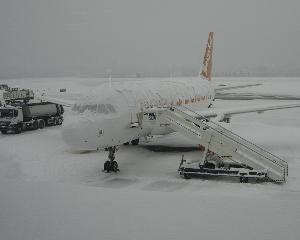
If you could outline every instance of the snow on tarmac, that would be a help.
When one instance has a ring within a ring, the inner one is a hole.
[[[102,151],[78,152],[71,152],[62,140],[59,127],[52,127],[41,130],[25,132],[19,135],[0,135],[0,239],[141,239],[181,239],[186,238],[221,239],[300,239],[300,233],[300,144],[300,109],[288,109],[258,114],[252,113],[232,117],[231,123],[223,125],[245,138],[263,147],[286,160],[289,164],[289,175],[287,184],[279,185],[271,183],[253,184],[241,184],[235,179],[197,179],[185,180],[180,178],[176,171],[182,155],[189,160],[201,157],[196,144],[182,136],[175,134],[153,139],[149,142],[144,141],[138,146],[122,146],[117,153],[117,158],[121,171],[117,174],[106,174],[102,172],[103,164],[107,157],[107,152]],[[8,80],[2,82],[13,86],[38,89],[57,94],[59,88],[67,88],[67,92],[72,92],[73,96],[88,92],[96,86],[100,87],[106,80],[86,79],[42,79]],[[300,88],[300,79],[218,79],[218,83],[228,82],[235,84],[265,82],[263,86],[239,90],[250,92],[285,94],[296,94]],[[254,100],[252,101],[215,101],[215,108],[261,104],[266,101]]]

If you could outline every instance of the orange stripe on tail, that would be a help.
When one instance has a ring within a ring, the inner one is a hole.
[[[210,81],[211,79],[212,70],[213,56],[213,38],[214,34],[215,33],[211,32],[209,34],[208,40],[204,57],[203,62],[203,66],[200,75],[201,76],[206,79]]]

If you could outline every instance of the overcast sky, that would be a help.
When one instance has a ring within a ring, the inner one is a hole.
[[[300,0],[208,0],[204,1],[196,0],[146,0],[44,0],[0,0],[0,78],[14,77],[82,75],[103,72],[110,68],[114,73],[127,72],[158,72],[182,69],[197,71],[200,66],[209,30],[215,33],[214,72],[219,72],[248,69],[259,69],[259,66],[278,69],[295,74],[300,68]]]

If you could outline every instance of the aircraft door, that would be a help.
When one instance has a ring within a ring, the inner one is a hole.
[[[136,110],[138,106],[137,105],[137,101],[134,96],[133,91],[125,89],[121,91],[120,92],[126,101],[128,106],[129,112],[129,116],[131,123],[133,123],[138,122],[138,118],[137,115]]]

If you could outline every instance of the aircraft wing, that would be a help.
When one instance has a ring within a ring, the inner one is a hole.
[[[252,100],[256,99],[273,100],[300,100],[300,96],[288,95],[269,94],[262,94],[244,93],[218,93],[218,91],[215,95],[215,99],[230,100]]]
[[[246,84],[242,85],[230,86],[224,85],[220,85],[216,87],[215,88],[216,93],[220,91],[227,90],[238,89],[250,87],[259,86],[264,85],[262,84]]]
[[[202,111],[198,111],[197,113],[199,118],[215,118],[219,121],[223,121],[230,118],[233,115],[248,113],[254,112],[261,113],[267,111],[283,109],[294,108],[300,107],[300,102],[295,102],[293,103],[278,104],[274,104],[255,106],[250,106],[233,108],[225,109],[209,109]]]

